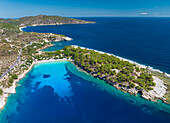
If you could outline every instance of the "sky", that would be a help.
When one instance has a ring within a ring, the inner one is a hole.
[[[170,17],[170,0],[0,0],[0,18],[16,18],[26,16],[31,16],[43,14],[48,15],[56,15],[68,17]]]

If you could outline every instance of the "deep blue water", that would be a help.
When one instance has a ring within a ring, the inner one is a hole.
[[[143,99],[138,95],[137,97],[118,90],[102,81],[91,76],[79,70],[70,62],[51,62],[47,63],[36,64],[31,71],[19,82],[20,86],[16,87],[16,94],[11,94],[8,99],[5,108],[1,111],[0,118],[0,123],[58,123],[62,122],[67,123],[112,123],[114,122],[143,123],[147,122],[162,123],[170,121],[170,106],[160,102],[159,104]],[[53,51],[57,49],[60,49],[64,46],[74,44],[99,50],[115,54],[156,68],[166,72],[170,73],[170,18],[84,18],[87,20],[91,20],[97,22],[96,24],[76,25],[45,26],[31,27],[24,28],[23,31],[28,31],[56,33],[64,34],[70,37],[74,38],[74,40],[69,42],[63,42],[55,43],[56,45],[45,50],[48,51]],[[62,43],[62,45],[58,44]]]
[[[33,31],[36,32],[63,34],[70,37],[74,39],[73,41],[69,42],[64,42],[59,46],[57,42],[55,46],[47,49],[46,51],[52,51],[56,49],[60,49],[66,45],[73,45],[71,44],[82,46],[99,50],[114,54],[128,59],[133,60],[142,64],[148,65],[165,72],[170,73],[170,18],[118,18],[81,18],[79,19],[89,20],[97,22],[96,24],[87,24],[73,25],[45,26],[29,27],[22,29],[27,32]]]
[[[159,105],[153,102],[146,100],[142,98],[133,96],[127,93],[124,93],[107,84],[103,81],[97,79],[83,72],[78,70],[72,63],[68,62],[51,62],[47,63],[43,63],[35,65],[32,70],[28,73],[26,77],[19,82],[20,86],[16,87],[16,94],[12,94],[8,99],[5,108],[0,115],[0,122],[3,123],[60,123],[110,123],[116,122],[141,123],[148,122],[161,123],[168,122],[170,118],[168,113],[164,112],[165,104],[160,103]]]

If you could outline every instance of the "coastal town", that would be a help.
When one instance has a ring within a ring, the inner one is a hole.
[[[157,102],[158,98],[169,104],[169,93],[168,84],[162,78],[167,78],[161,74],[161,76],[152,71],[147,67],[113,55],[95,50],[77,46],[69,46],[65,47],[61,50],[57,50],[52,52],[45,52],[41,50],[54,45],[50,42],[69,41],[73,39],[64,35],[48,33],[22,32],[22,28],[26,26],[47,25],[73,24],[80,24],[93,23],[95,22],[84,21],[75,19],[71,19],[60,17],[39,15],[39,16],[30,17],[26,17],[19,19],[15,20],[7,19],[0,19],[0,85],[0,108],[2,109],[6,103],[7,98],[10,94],[15,93],[15,89],[19,80],[23,78],[31,69],[34,65],[41,62],[58,61],[63,61],[67,60],[74,63],[77,67],[95,77],[102,80],[118,89],[131,94],[135,95],[140,94],[145,99]]]

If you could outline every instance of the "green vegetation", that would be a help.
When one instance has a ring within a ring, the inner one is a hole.
[[[11,33],[11,31],[20,32],[18,27],[15,25],[10,23],[0,22],[0,29],[4,28],[9,30]]]
[[[18,79],[18,75],[14,74],[12,76],[13,79]]]
[[[12,84],[14,80],[12,76],[9,80],[10,83]]]
[[[3,90],[1,88],[0,90],[0,95],[4,94],[3,93]]]
[[[75,19],[62,17],[56,16],[52,16],[38,15],[40,16],[35,16],[25,17],[17,19],[0,19],[0,62],[1,60],[0,69],[0,75],[3,76],[3,74],[9,67],[10,66],[15,63],[19,54],[20,49],[22,49],[22,59],[23,63],[28,59],[32,58],[37,52],[38,51],[49,46],[52,46],[51,41],[55,41],[64,40],[66,36],[65,35],[57,34],[45,33],[25,32],[21,32],[19,29],[20,26],[37,25],[59,24],[69,24],[88,23],[88,21],[79,20]],[[26,66],[25,66],[20,67],[24,70],[28,68],[31,63],[26,62]],[[9,83],[4,81],[3,81],[2,83]],[[62,58],[62,56],[59,57]]]
[[[133,88],[135,87],[135,83],[139,86],[138,89],[142,89],[142,88],[148,91],[153,89],[152,88],[154,85],[155,87],[152,76],[147,70],[138,68],[137,66],[126,61],[123,61],[118,58],[117,58],[114,56],[110,56],[106,54],[99,54],[99,53],[92,50],[71,47],[72,46],[65,46],[63,50],[63,55],[66,57],[70,57],[74,59],[75,64],[76,64],[86,71],[95,76],[97,76],[102,79],[115,84],[119,83],[120,85],[124,85],[124,87]]]
[[[58,59],[66,58],[68,59],[70,58],[74,60],[75,64],[76,64],[83,69],[88,72],[92,75],[109,82],[110,83],[114,85],[119,83],[119,86],[123,86],[125,88],[135,88],[138,90],[144,89],[148,91],[153,89],[152,87],[156,85],[153,81],[152,75],[145,69],[141,69],[135,65],[130,63],[126,61],[123,61],[118,58],[114,56],[110,56],[106,54],[99,54],[99,53],[92,50],[77,48],[75,48],[71,46],[66,46],[60,51],[50,52],[46,52],[43,54],[34,56],[34,58],[39,60],[48,59],[53,59],[51,58]]]
[[[30,16],[24,17],[17,19],[0,19],[0,21],[17,25],[22,25],[26,26],[36,24],[52,24],[61,23],[70,24],[85,23],[93,23],[89,21],[85,21],[71,18],[56,16],[49,16],[43,15],[39,15],[37,16]]]
[[[135,84],[134,83],[130,83],[129,88],[134,88],[135,86]]]
[[[160,73],[155,71],[149,71],[153,74],[152,75],[156,76],[165,82],[165,83],[167,87],[167,91],[166,89],[167,92],[165,96],[167,103],[170,104],[170,79],[167,77],[166,77],[164,73]]]
[[[15,63],[18,56],[18,51],[22,48],[22,55],[20,61],[21,61],[17,69],[10,71],[10,72],[6,80],[1,83],[3,86],[8,87],[12,85],[14,79],[18,79],[18,75],[29,68],[35,59],[36,60],[61,59],[65,58],[74,60],[75,64],[95,77],[99,78],[116,87],[125,90],[129,89],[143,90],[143,89],[147,91],[152,90],[155,85],[156,85],[153,81],[152,75],[158,76],[161,79],[167,83],[168,88],[168,92],[166,96],[167,101],[170,102],[170,79],[160,74],[154,72],[150,72],[146,69],[140,68],[137,66],[126,61],[122,61],[114,56],[111,56],[107,54],[100,54],[94,50],[82,49],[79,47],[76,48],[71,46],[67,46],[63,48],[63,50],[52,52],[37,52],[41,49],[51,45],[50,41],[61,40],[64,35],[56,34],[45,33],[25,32],[20,32],[18,26],[36,25],[40,25],[61,23],[68,24],[88,23],[92,23],[92,22],[56,16],[50,16],[40,15],[36,16],[25,17],[18,19],[0,19],[0,60],[3,61],[0,67],[0,76],[14,63]],[[0,89],[0,94],[4,93]]]

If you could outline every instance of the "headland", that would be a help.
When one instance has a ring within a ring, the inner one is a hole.
[[[22,32],[22,28],[29,26],[45,25],[76,24],[80,24],[93,23],[95,22],[83,21],[77,20],[75,19],[71,21],[63,18],[62,17],[63,21],[55,21],[56,17],[53,21],[46,20],[47,16],[40,15],[35,17],[26,17],[24,22],[23,18],[18,20],[17,24],[14,24],[14,21],[10,20],[6,20],[1,23],[2,27],[6,27],[1,31],[5,42],[4,45],[6,45],[6,42],[11,42],[8,47],[10,50],[15,46],[15,57],[12,59],[14,64],[8,65],[13,67],[5,69],[9,71],[2,75],[1,83],[4,83],[1,87],[1,95],[2,93],[0,104],[0,108],[3,108],[6,102],[7,97],[12,93],[15,93],[15,87],[17,86],[17,82],[21,79],[30,71],[34,64],[42,62],[57,61],[68,60],[73,62],[77,66],[86,72],[97,78],[101,79],[118,89],[135,95],[140,93],[142,97],[148,100],[157,101],[157,99],[160,99],[167,103],[165,96],[167,92],[167,87],[165,84],[165,82],[158,77],[152,74],[151,69],[148,67],[126,59],[107,53],[95,50],[82,47],[74,46],[70,46],[63,48],[63,50],[51,52],[45,52],[39,51],[45,48],[52,46],[51,41],[58,41],[71,40],[71,38],[62,35],[47,33],[41,33],[29,32],[31,33]],[[16,39],[16,37],[22,39],[18,42]],[[18,56],[17,54],[19,49],[21,49]],[[30,22],[30,18],[35,20]],[[11,25],[10,27],[6,28],[10,23]],[[13,38],[8,36],[12,34]],[[17,55],[18,57],[17,60],[15,60]],[[42,20],[40,22],[37,18]],[[8,41],[6,40],[8,37]]]

